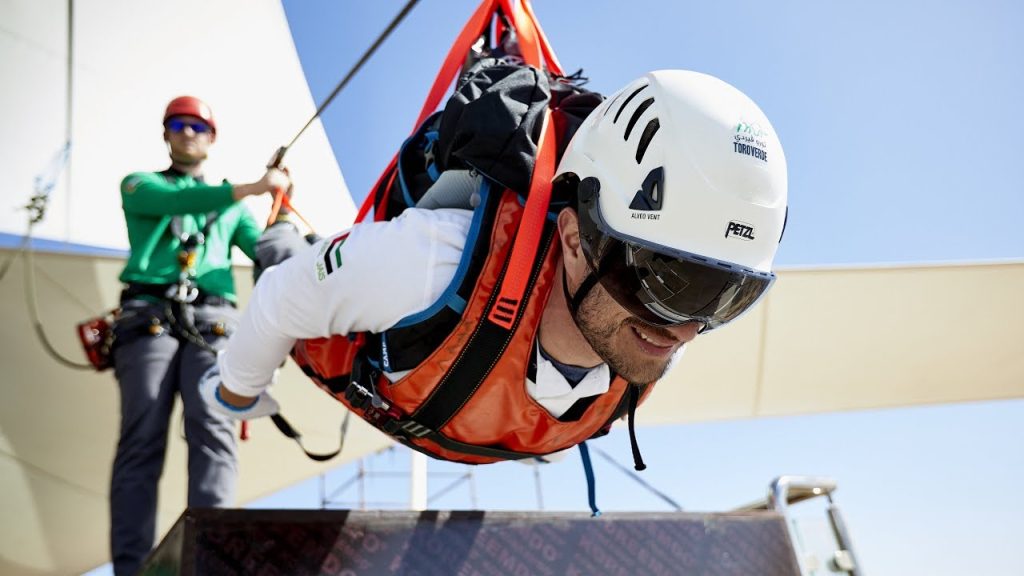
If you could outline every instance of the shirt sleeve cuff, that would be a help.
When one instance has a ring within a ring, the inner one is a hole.
[[[238,378],[232,367],[232,362],[227,353],[220,353],[217,360],[222,385],[230,391],[236,394],[249,397],[255,397],[266,391],[268,388],[276,382],[278,370],[274,370],[270,379],[264,382],[245,382]]]

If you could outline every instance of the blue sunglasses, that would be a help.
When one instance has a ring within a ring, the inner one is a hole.
[[[178,133],[182,132],[186,126],[190,127],[194,133],[199,134],[210,132],[212,131],[211,127],[206,123],[199,121],[189,121],[178,119],[171,119],[166,124],[166,126],[171,132]]]

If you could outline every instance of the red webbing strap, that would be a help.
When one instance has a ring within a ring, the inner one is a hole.
[[[542,68],[542,61],[549,71],[560,76],[564,74],[561,66],[539,24],[529,0],[501,0],[501,8],[510,18],[513,26],[516,30],[521,53],[526,63],[538,68]]]
[[[359,223],[363,221],[369,211],[373,206],[376,191],[378,190],[386,177],[391,173],[392,179],[395,175],[392,171],[397,165],[398,154],[396,153],[371,189],[369,194],[365,198],[355,219],[355,223]],[[386,202],[386,197],[381,201]],[[375,219],[379,216],[375,213]]]
[[[434,112],[464,63],[467,54],[472,46],[479,38],[490,24],[499,0],[484,0],[470,18],[451,47],[422,108],[419,116],[413,128],[413,132]]]
[[[516,31],[520,53],[525,63],[537,68],[542,68],[541,49],[536,29],[533,22],[522,9],[522,1],[514,4],[514,0],[500,0],[501,8],[511,19],[512,24]]]
[[[494,27],[493,44],[497,46],[500,42],[506,30],[503,20],[500,18],[496,18],[494,21]]]
[[[471,47],[489,26],[499,5],[511,20],[512,27],[516,30],[520,49],[525,62],[540,69],[543,63],[552,73],[563,75],[562,69],[535,16],[528,0],[483,0],[463,28],[450,49],[437,75],[412,129],[412,134],[435,111],[461,68]],[[371,192],[361,206],[356,218],[357,223],[362,221],[373,207],[374,196]],[[376,191],[397,163],[397,153],[371,190]]]
[[[541,137],[523,216],[520,222],[506,271],[495,302],[487,316],[490,321],[510,331],[519,312],[536,257],[548,211],[555,168],[556,143],[555,130],[551,121],[551,112],[547,111],[544,118]]]
[[[274,188],[272,206],[268,218],[266,226],[273,224],[277,217],[282,204],[285,190],[282,188]]]
[[[546,37],[534,12],[529,0],[520,0],[520,4],[524,12],[536,30],[536,34],[541,48],[542,53],[549,71],[558,76],[564,76],[563,70]]]
[[[484,0],[467,22],[450,49],[429,92],[411,132],[414,133],[430,114],[434,112],[461,68],[471,47],[490,24],[499,0]],[[372,192],[364,200],[356,218],[356,223],[361,222],[373,206],[374,196]],[[371,190],[376,191],[384,179],[397,163],[397,153]]]
[[[283,195],[281,205],[289,210],[293,214],[302,221],[311,233],[315,234],[316,232],[314,228],[310,222],[296,209],[288,196]]]

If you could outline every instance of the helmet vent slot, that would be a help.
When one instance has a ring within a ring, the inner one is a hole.
[[[642,115],[654,102],[654,98],[649,98],[641,103],[633,113],[627,125],[624,135],[624,140],[628,140],[632,130],[639,119]]]
[[[607,116],[607,115],[614,106],[619,99],[621,99],[624,92],[621,91],[615,95],[613,99],[609,102],[607,104],[604,111],[603,116]]]
[[[639,140],[637,151],[635,156],[637,164],[641,163],[644,156],[650,143],[660,126],[660,122],[658,118],[654,118],[647,124]]]
[[[616,123],[622,113],[624,109],[635,96],[640,92],[647,88],[649,86],[645,85],[638,88],[633,92],[629,95],[619,108],[613,120],[613,123]]]

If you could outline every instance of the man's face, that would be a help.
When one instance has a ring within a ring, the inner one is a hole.
[[[612,298],[598,282],[580,304],[576,320],[579,329],[594,350],[614,372],[631,382],[638,383],[654,382],[663,376],[667,369],[673,354],[686,343],[695,339],[700,324],[693,322],[678,326],[660,327],[644,323],[612,299]]]
[[[662,377],[667,369],[674,353],[697,336],[701,323],[691,322],[676,326],[662,327],[650,325],[639,319],[614,300],[601,284],[597,282],[580,303],[574,322],[592,349],[614,372],[633,383],[651,383]],[[578,216],[573,208],[565,208],[558,214],[558,226],[562,249],[562,260],[570,293],[575,294],[584,280],[591,272],[580,243]]]
[[[171,158],[175,161],[187,164],[194,164],[206,159],[209,148],[215,138],[214,133],[206,123],[197,117],[180,115],[170,117],[165,123],[164,139],[169,145]]]

